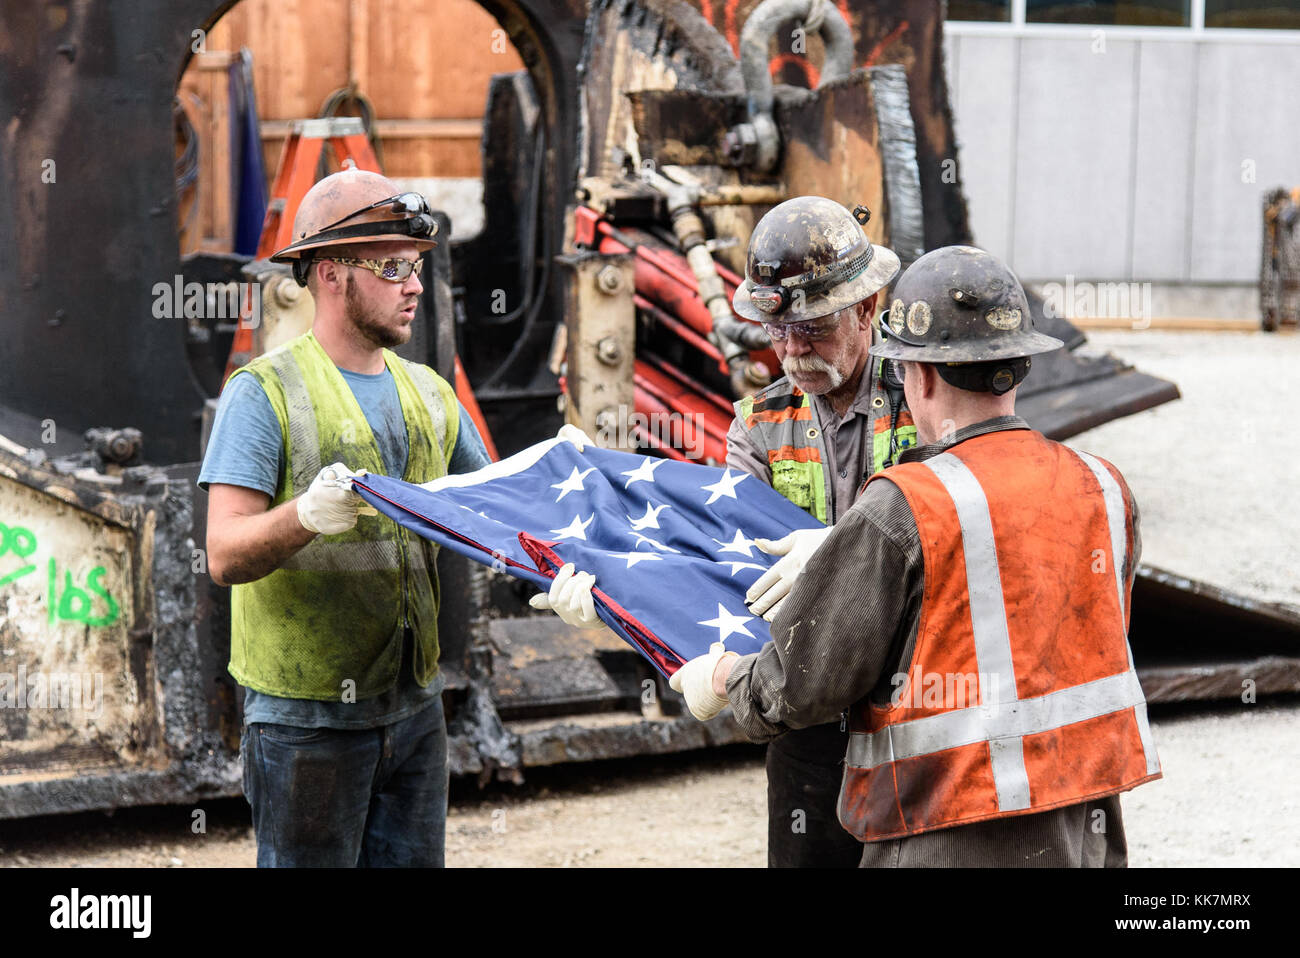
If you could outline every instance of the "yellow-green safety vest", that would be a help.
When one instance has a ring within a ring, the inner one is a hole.
[[[809,396],[793,385],[787,376],[752,396],[740,400],[733,406],[755,446],[767,456],[774,490],[824,523],[832,522],[834,492],[831,478],[825,467],[827,456],[820,420]],[[891,414],[888,395],[877,379],[873,377],[871,403],[872,474],[894,464],[898,453],[917,444],[916,428],[906,408],[900,409],[894,437],[895,450],[891,450],[890,434]],[[880,367],[877,362],[864,375]]]
[[[353,529],[338,535],[320,535],[262,579],[233,586],[230,672],[239,683],[260,692],[285,698],[344,701],[350,693],[358,700],[380,695],[397,684],[405,625],[414,635],[413,676],[425,687],[438,672],[436,545],[414,536],[388,517],[362,515]],[[280,424],[285,457],[272,508],[303,493],[323,467],[339,461],[355,470],[384,474],[380,449],[352,390],[310,331],[259,357],[233,374],[254,376],[265,390]],[[403,480],[419,484],[444,476],[457,438],[460,411],[452,387],[430,369],[383,350],[385,362],[394,379],[406,427],[409,453]]]

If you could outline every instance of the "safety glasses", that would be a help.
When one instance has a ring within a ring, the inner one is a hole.
[[[785,342],[791,334],[797,333],[804,341],[811,342],[823,341],[833,336],[842,318],[842,314],[837,312],[814,320],[784,324],[762,323],[763,327],[773,341]]]
[[[356,259],[331,257],[327,260],[344,265],[368,269],[378,277],[395,283],[405,281],[412,273],[420,270],[423,261],[422,257],[414,260],[398,259],[375,260],[371,259]]]
[[[407,192],[377,201],[363,208],[359,209],[328,225],[320,228],[319,232],[323,232],[373,210],[388,207],[394,214],[403,214],[408,217],[430,212],[426,201],[421,194],[414,192]]]

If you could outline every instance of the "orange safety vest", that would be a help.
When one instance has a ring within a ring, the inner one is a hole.
[[[1133,518],[1126,484],[1114,466],[1026,429],[975,436],[926,461],[896,465],[868,481],[889,480],[903,492],[917,524],[924,560],[924,588],[911,672],[898,678],[888,706],[861,701],[850,712],[850,738],[838,812],[842,826],[863,841],[886,840],[942,828],[1062,807],[1117,793],[1160,777],[1160,767],[1126,636],[1133,570]]]

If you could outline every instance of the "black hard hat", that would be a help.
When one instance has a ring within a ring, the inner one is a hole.
[[[737,314],[745,318],[768,323],[789,323],[815,319],[863,301],[888,284],[899,273],[899,258],[889,249],[871,243],[861,226],[871,214],[862,206],[856,215],[835,201],[819,196],[802,196],[780,203],[763,216],[751,234],[746,264],[746,280],[737,288],[732,305]]]
[[[917,259],[899,278],[887,314],[881,316],[882,343],[871,346],[871,356],[926,363],[972,363],[1018,358],[1052,351],[1065,345],[1062,341],[1034,331],[1033,320],[1023,288],[1013,272],[998,257],[970,246],[951,246],[934,250]]]

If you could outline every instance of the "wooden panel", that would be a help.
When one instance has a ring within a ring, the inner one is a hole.
[[[482,116],[490,75],[522,69],[522,62],[494,19],[472,0],[454,0],[412,7],[406,0],[244,0],[216,25],[209,37],[208,48],[236,50],[245,45],[252,51],[262,119],[289,119],[316,115],[326,97],[355,78],[361,92],[371,99],[379,118],[466,118]],[[304,31],[304,23],[320,27]]]
[[[509,72],[523,68],[517,54],[498,31],[500,25],[474,2],[464,2],[412,5],[408,0],[367,0],[375,14],[369,36],[369,53],[372,64],[406,64],[408,70],[371,70],[367,89],[382,117],[480,117],[484,111],[488,78],[494,73]],[[400,24],[401,29],[375,29],[379,23]]]
[[[233,214],[230,192],[229,117],[226,71],[230,56],[210,52],[202,55],[185,75],[178,92],[199,143],[199,168],[198,189],[187,190],[178,211],[179,224],[184,227],[180,240],[181,253],[185,254],[199,250],[225,251],[230,249],[233,235]]]
[[[316,116],[329,95],[354,81],[373,106],[378,125],[385,172],[395,176],[481,176],[480,127],[445,123],[388,125],[382,121],[482,120],[491,75],[523,69],[522,61],[493,17],[472,0],[446,0],[413,6],[406,0],[242,0],[210,30],[205,47],[209,52],[251,49],[260,120],[273,124],[263,131],[263,153],[269,182],[279,162],[284,137],[273,122]],[[204,127],[201,207],[189,233],[217,238],[208,247],[228,248],[231,228],[226,174],[213,178],[214,129]],[[182,87],[201,101],[200,113],[224,115],[227,110],[224,73],[200,80],[198,63],[193,62],[182,79]]]
[[[392,177],[477,177],[483,175],[478,141],[454,140],[426,140],[389,140],[384,146],[385,171]]]

